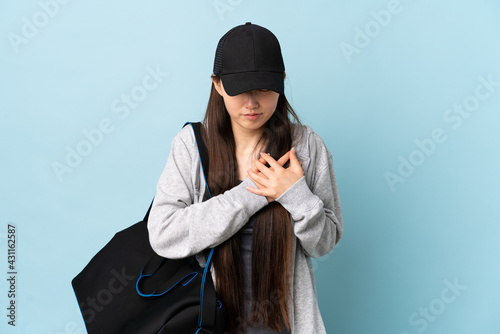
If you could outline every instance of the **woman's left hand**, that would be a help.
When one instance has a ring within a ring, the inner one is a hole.
[[[248,177],[260,188],[247,187],[248,190],[256,194],[266,196],[270,203],[270,199],[274,200],[278,198],[304,175],[301,164],[296,157],[294,147],[286,154],[289,154],[290,165],[286,169],[267,153],[261,153],[261,159],[255,159],[253,167],[247,171]],[[268,169],[260,160],[263,160],[271,165]],[[284,164],[288,159],[285,159],[283,163]],[[254,170],[258,170],[257,174]]]

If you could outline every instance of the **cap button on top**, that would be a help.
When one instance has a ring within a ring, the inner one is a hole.
[[[246,25],[251,25],[251,22],[246,22]]]

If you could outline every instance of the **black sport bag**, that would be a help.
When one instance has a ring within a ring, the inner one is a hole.
[[[147,227],[147,222],[152,202],[143,220],[117,233],[91,260],[87,265],[71,282],[89,334],[165,334],[169,333],[182,334],[224,334],[227,314],[224,307],[216,295],[210,271],[213,247],[210,251],[205,268],[200,267],[194,256],[183,259],[167,259],[156,254],[150,246]],[[201,165],[205,178],[208,174],[208,153],[201,135],[201,123],[188,122],[183,125],[191,124],[195,134],[201,159]]]

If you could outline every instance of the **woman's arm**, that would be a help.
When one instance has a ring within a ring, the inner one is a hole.
[[[240,184],[225,192],[200,203],[193,203],[195,193],[193,176],[196,169],[194,165],[200,163],[196,141],[191,127],[185,126],[173,140],[170,153],[165,167],[158,182],[156,193],[148,220],[148,227],[151,246],[156,253],[167,258],[184,258],[198,253],[205,249],[217,246],[239,231],[249,218],[268,203],[264,196],[254,194],[246,190],[247,186],[256,186],[247,176]],[[204,182],[199,182],[202,187]]]
[[[332,156],[320,136],[314,132],[310,133],[309,154],[311,161],[309,168],[316,168],[312,173],[311,185],[306,184],[306,174],[275,200],[291,213],[293,221],[293,230],[301,245],[307,255],[315,258],[325,255],[330,252],[339,241],[343,232],[342,214],[333,166]]]

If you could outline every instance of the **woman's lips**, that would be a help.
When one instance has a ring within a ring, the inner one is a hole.
[[[256,113],[250,113],[248,114],[244,114],[243,116],[250,120],[255,120],[262,114]]]

